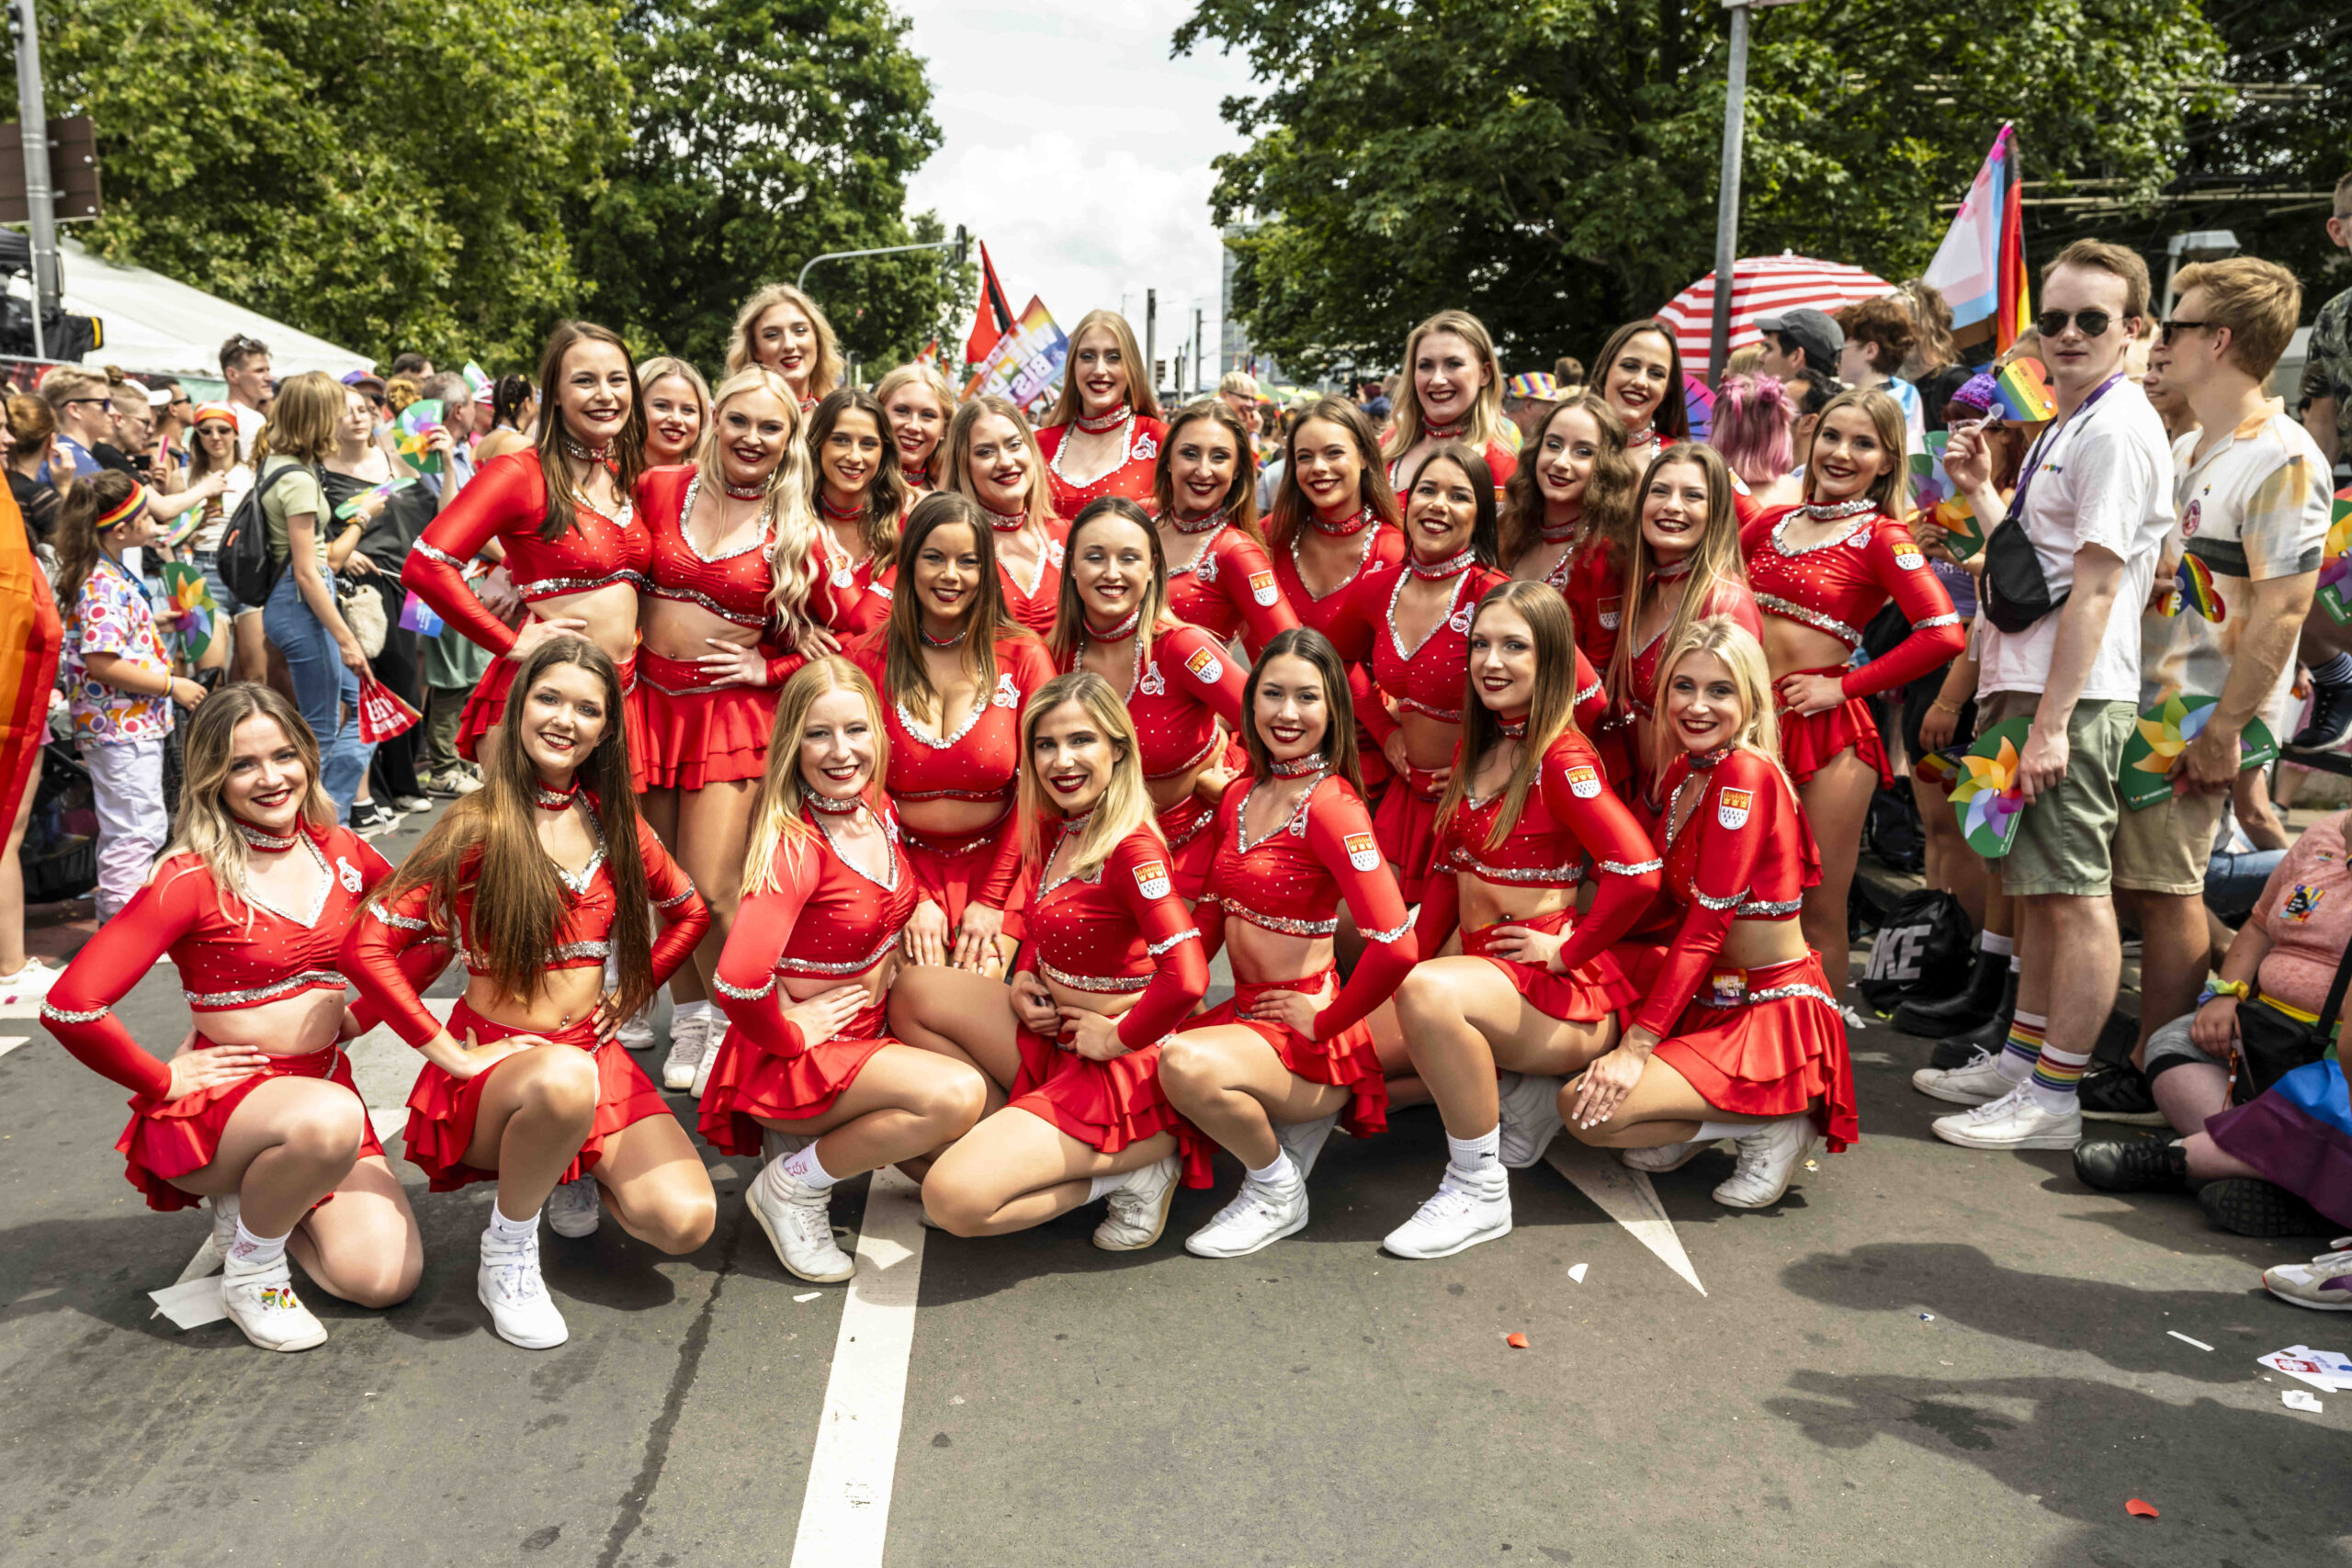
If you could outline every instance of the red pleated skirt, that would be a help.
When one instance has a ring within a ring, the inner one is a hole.
[[[1374,835],[1383,858],[1398,868],[1398,881],[1408,905],[1422,901],[1430,866],[1435,852],[1437,814],[1442,793],[1434,787],[1435,773],[1417,768],[1394,778],[1382,798],[1374,818]]]
[[[470,1028],[479,1044],[517,1034],[537,1032],[560,1046],[590,1051],[597,1060],[600,1091],[591,1133],[559,1179],[569,1182],[592,1170],[601,1158],[605,1139],[639,1121],[671,1112],[660,1091],[627,1051],[615,1043],[597,1047],[593,1017],[558,1033],[504,1025],[482,1018],[461,998],[453,1009],[447,1028],[460,1040]],[[509,1056],[462,1083],[428,1060],[424,1065],[407,1101],[411,1113],[405,1131],[406,1157],[426,1172],[432,1191],[450,1191],[475,1182],[497,1180],[497,1172],[464,1164],[463,1156],[471,1143],[481,1094]]]
[[[517,660],[499,656],[492,660],[490,667],[461,712],[455,749],[462,759],[477,761],[477,742],[502,722],[512,685],[520,666]],[[646,762],[642,744],[643,718],[632,710],[637,707],[637,658],[634,654],[618,665],[624,697],[624,727],[634,787],[640,793],[646,786]]]
[[[1249,1029],[1264,1037],[1291,1073],[1310,1082],[1349,1089],[1351,1098],[1341,1112],[1341,1124],[1352,1136],[1364,1137],[1385,1131],[1387,1097],[1384,1072],[1367,1023],[1361,1021],[1329,1040],[1317,1041],[1283,1025],[1240,1015],[1240,1008],[1266,991],[1293,990],[1312,996],[1320,992],[1336,973],[1328,969],[1314,976],[1288,981],[1238,984],[1234,998],[1186,1021],[1185,1032],[1228,1024]]]
[[[1696,999],[1685,1008],[1671,1036],[1660,1042],[1655,1054],[1684,1077],[1710,1105],[1735,1114],[1769,1117],[1792,1116],[1811,1110],[1833,1153],[1857,1141],[1859,1127],[1844,1021],[1837,1011],[1817,953],[1806,957],[1746,972],[1749,1000],[1740,1006],[1716,1007]]]
[[[896,1043],[886,1035],[886,1008],[876,1004],[848,1021],[841,1034],[787,1059],[764,1051],[731,1026],[722,1039],[701,1104],[698,1130],[712,1146],[729,1156],[756,1156],[762,1151],[763,1128],[757,1118],[796,1122],[825,1114],[878,1050]]]
[[[274,1057],[269,1065],[237,1081],[164,1102],[139,1095],[129,1102],[133,1113],[114,1147],[126,1157],[125,1179],[141,1190],[151,1210],[168,1212],[200,1206],[203,1200],[170,1183],[212,1163],[230,1119],[246,1096],[270,1078],[291,1077],[324,1078],[358,1095],[348,1061],[339,1046],[331,1045],[317,1052]],[[363,1110],[363,1131],[358,1157],[381,1156],[385,1152]],[[213,1043],[199,1038],[199,1047]]]
[[[772,689],[740,685],[715,687],[702,684],[699,666],[639,649],[636,661],[637,684],[631,701],[634,733],[645,766],[639,788],[695,790],[708,784],[759,779],[763,772],[779,693]]]
[[[1110,1156],[1161,1133],[1171,1133],[1177,1140],[1183,1185],[1204,1189],[1212,1184],[1211,1161],[1215,1145],[1174,1109],[1159,1084],[1157,1073],[1160,1046],[1156,1043],[1106,1062],[1095,1062],[1023,1029],[1016,1034],[1022,1066],[1010,1089],[1012,1106],[1035,1114],[1069,1136]]]
[[[1556,974],[1544,967],[1501,957],[1486,951],[1501,925],[1516,925],[1556,935],[1572,928],[1576,911],[1565,909],[1525,920],[1508,920],[1462,933],[1464,955],[1480,958],[1500,969],[1527,1001],[1540,1011],[1562,1021],[1589,1022],[1606,1018],[1640,998],[1642,993],[1611,953],[1601,953],[1568,974]]]
[[[995,822],[968,833],[947,835],[915,832],[900,826],[901,845],[921,896],[927,896],[940,903],[949,928],[949,945],[978,886],[991,866],[1002,834],[1012,829],[1011,809]]]
[[[1849,749],[1877,770],[1883,785],[1892,785],[1895,780],[1880,734],[1866,700],[1849,697],[1838,706],[1809,716],[1784,711],[1779,714],[1780,744],[1784,767],[1793,783],[1804,784],[1839,753]],[[1801,672],[1834,676],[1845,672],[1839,668]]]

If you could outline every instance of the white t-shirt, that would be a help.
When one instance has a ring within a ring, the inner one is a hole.
[[[2141,625],[2165,536],[2174,524],[2171,441],[2140,386],[2127,378],[2040,442],[2022,519],[2053,599],[2072,589],[2075,555],[2093,545],[2120,558],[2123,565],[2103,637],[2078,700],[2137,702],[2140,694]],[[1978,691],[2039,693],[2044,691],[2064,606],[2017,634],[1986,624]]]
[[[254,441],[266,423],[266,417],[263,412],[238,402],[231,401],[229,406],[236,423],[239,452],[240,457],[250,459]]]
[[[228,522],[232,518],[254,481],[251,467],[241,462],[226,471],[225,488],[221,495],[203,508],[209,517],[187,537],[187,546],[197,551],[216,551]]]

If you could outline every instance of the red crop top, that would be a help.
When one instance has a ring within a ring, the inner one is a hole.
[[[413,887],[391,901],[376,904],[353,922],[343,950],[344,964],[363,995],[378,1006],[386,1022],[412,1046],[422,1048],[444,1029],[403,976],[398,963],[406,950],[423,943],[454,945],[471,976],[482,974],[484,961],[468,941],[481,852],[478,848],[463,859],[456,895],[442,905],[433,886]],[[657,989],[684,963],[710,926],[710,915],[699,894],[649,825],[639,821],[638,837],[649,895],[663,923],[651,946],[652,977]],[[616,897],[600,833],[598,846],[587,867],[578,874],[556,867],[567,893],[567,907],[541,966],[548,970],[603,966],[610,953]]]
[[[1652,716],[1658,661],[1662,654],[1661,643],[1673,620],[1670,613],[1645,644],[1637,649],[1630,667],[1634,689],[1625,703],[1631,713],[1645,719]],[[1754,596],[1744,583],[1719,580],[1700,619],[1728,615],[1761,641],[1761,622]],[[1676,580],[1654,573],[1654,579],[1671,582]]]
[[[896,560],[883,567],[877,574],[872,554],[853,562],[837,553],[827,533],[819,529],[816,548],[817,577],[810,590],[810,615],[844,640],[878,628],[888,620],[898,574]]]
[[[1519,454],[1501,438],[1487,443],[1481,453],[1489,468],[1496,500],[1498,505],[1504,501],[1506,483],[1515,472],[1519,462]],[[1388,462],[1386,472],[1392,488],[1402,502],[1409,492],[1398,484],[1400,468],[1404,458],[1400,457]],[[1413,478],[1418,480],[1418,468]]]
[[[1192,914],[1174,889],[1169,849],[1159,834],[1147,824],[1127,835],[1088,877],[1062,874],[1042,884],[1026,907],[1027,933],[1016,967],[1080,992],[1140,994],[1135,1007],[1118,1019],[1117,1036],[1131,1051],[1158,1043],[1191,1013],[1208,988],[1209,968]],[[1081,818],[1044,825],[1047,869],[1053,864],[1051,848],[1081,825]]]
[[[684,465],[652,469],[639,482],[636,491],[637,507],[651,540],[647,591],[653,597],[678,603],[691,603],[730,623],[762,634],[761,649],[767,656],[766,687],[775,690],[808,661],[802,653],[778,649],[767,601],[775,582],[769,554],[775,536],[771,529],[754,542],[718,558],[705,557],[685,532],[700,489],[697,469]]]
[[[1167,598],[1175,616],[1211,633],[1221,643],[1227,643],[1239,629],[1249,659],[1254,661],[1275,635],[1299,624],[1288,604],[1266,550],[1247,534],[1225,522],[1221,513],[1199,526],[1176,520],[1178,533],[1198,539],[1197,552],[1186,565],[1169,569]]]
[[[281,910],[249,890],[232,904],[197,855],[180,853],[162,862],[124,908],[83,947],[51,987],[40,1010],[44,1023],[76,1059],[134,1092],[156,1098],[169,1089],[170,1067],[141,1049],[111,1009],[169,953],[192,1014],[243,1010],[319,989],[343,994],[346,982],[340,966],[345,927],[369,890],[391,874],[390,864],[346,828],[303,825],[297,844],[315,857],[322,877],[315,908]],[[373,1027],[377,1010],[366,1000],[352,1009],[366,1027]],[[415,983],[427,985],[443,960],[436,953]]]
[[[1323,938],[1336,933],[1338,907],[1344,900],[1367,946],[1346,983],[1315,1018],[1314,1038],[1329,1039],[1362,1020],[1390,996],[1416,964],[1419,952],[1398,885],[1381,857],[1366,809],[1346,781],[1325,774],[1304,794],[1288,821],[1253,842],[1246,835],[1246,809],[1257,782],[1238,781],[1226,792],[1215,829],[1217,849],[1195,912],[1209,958],[1222,946],[1227,918],[1295,937]]]
[[[889,702],[886,679],[887,630],[876,630],[849,643],[843,653],[871,679],[882,699],[884,729],[889,745],[885,790],[894,802],[944,799],[1012,802],[1020,764],[1020,719],[1029,697],[1055,673],[1046,649],[1025,631],[1001,637],[993,647],[998,678],[989,698],[962,720],[958,729],[944,736],[919,728],[903,705]],[[1000,834],[994,863],[972,891],[975,900],[1001,910],[1018,879],[1019,834]]]
[[[504,455],[485,465],[422,534],[401,572],[403,584],[470,640],[500,656],[513,647],[515,633],[489,611],[462,580],[463,567],[495,536],[505,549],[505,563],[519,596],[531,603],[618,583],[643,588],[651,564],[650,536],[634,521],[633,505],[626,501],[617,518],[582,505],[572,526],[549,543],[537,537],[545,512],[544,480],[538,455],[532,450]]]
[[[1679,756],[1665,773],[1663,786],[1668,805],[1652,832],[1664,863],[1664,892],[1685,907],[1662,968],[1631,1021],[1664,1038],[1708,979],[1735,919],[1795,919],[1804,889],[1820,882],[1818,852],[1791,783],[1777,766],[1758,752],[1736,750],[1699,757]],[[1678,830],[1686,792],[1697,796]],[[1772,998],[1752,993],[1749,1002]]]
[[[1042,638],[1050,636],[1058,610],[1060,586],[1065,562],[1069,520],[1057,517],[1047,520],[1047,536],[1035,581],[1024,586],[1018,579],[1015,566],[1001,554],[1002,538],[1020,530],[999,527],[997,566],[1006,610],[1012,618]]]
[[[1333,626],[1349,608],[1354,588],[1370,571],[1402,562],[1408,552],[1401,529],[1375,524],[1366,527],[1355,542],[1363,553],[1356,570],[1348,580],[1318,598],[1306,588],[1298,568],[1298,546],[1306,532],[1316,526],[1311,519],[1302,524],[1288,548],[1276,547],[1272,552],[1274,571],[1281,595],[1300,625],[1310,626],[1331,637]]]
[[[1891,597],[1913,628],[1904,641],[1860,667],[1848,670],[1839,682],[1847,698],[1862,697],[1907,683],[1951,660],[1965,649],[1965,635],[1948,592],[1908,533],[1866,499],[1838,506],[1775,509],[1763,513],[1743,533],[1742,545],[1755,602],[1761,610],[1832,634],[1851,650],[1861,645],[1863,628]],[[1820,543],[1799,547],[1785,543],[1789,524],[1810,516],[1843,524]]]
[[[918,902],[915,882],[901,849],[896,818],[886,803],[880,815],[888,857],[887,876],[879,882],[846,861],[832,844],[827,814],[809,807],[803,812],[808,834],[781,838],[771,860],[776,889],[748,895],[741,904],[715,973],[717,999],[722,1011],[759,1048],[786,1058],[797,1055],[808,1044],[797,1027],[784,1017],[796,999],[777,983],[777,976],[847,983],[874,970],[899,940]]]
[[[1559,956],[1563,973],[1585,964],[1622,938],[1651,906],[1661,886],[1662,861],[1630,808],[1611,790],[1599,755],[1582,735],[1566,731],[1548,748],[1518,818],[1501,844],[1488,844],[1504,792],[1483,801],[1466,798],[1441,823],[1415,933],[1423,952],[1436,953],[1459,922],[1459,875],[1468,875],[1496,886],[1571,888],[1582,882],[1588,858],[1600,876],[1593,905],[1577,917]]]
[[[1148,658],[1131,674],[1124,700],[1137,733],[1140,760],[1148,781],[1178,777],[1206,760],[1218,742],[1217,725],[1221,718],[1228,731],[1238,733],[1247,695],[1248,671],[1231,660],[1217,639],[1194,626],[1164,624],[1150,642]],[[1138,657],[1139,639],[1126,639],[1131,662]],[[1083,646],[1069,664],[1075,670]]]
[[[1125,427],[1125,446],[1120,463],[1087,485],[1076,485],[1063,475],[1058,454],[1072,426],[1067,423],[1036,431],[1036,446],[1046,467],[1054,512],[1066,524],[1073,520],[1088,502],[1107,496],[1119,496],[1138,502],[1149,510],[1153,499],[1157,460],[1167,434],[1167,425],[1154,417],[1136,415]]]

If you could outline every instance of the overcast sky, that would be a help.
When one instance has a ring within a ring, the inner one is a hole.
[[[934,209],[950,229],[959,221],[984,239],[1015,311],[1035,293],[1066,329],[1090,309],[1124,307],[1141,339],[1146,288],[1159,289],[1160,357],[1191,332],[1193,309],[1204,310],[1209,355],[1216,353],[1220,252],[1206,202],[1215,179],[1211,159],[1241,144],[1216,112],[1223,97],[1250,90],[1246,63],[1212,51],[1170,61],[1169,38],[1189,6],[1121,0],[1016,0],[1001,6],[966,0],[892,0],[911,22],[910,45],[927,62],[943,147],[909,184],[910,210]]]

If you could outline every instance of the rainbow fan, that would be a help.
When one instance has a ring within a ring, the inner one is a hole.
[[[429,446],[430,438],[443,424],[444,402],[436,399],[421,399],[405,407],[398,417],[394,434],[394,448],[418,473],[437,474],[440,470],[440,457]]]
[[[2020,422],[2041,423],[2056,416],[2055,400],[2044,364],[2036,358],[2020,357],[2004,367],[1996,378],[1996,387],[2002,418]]]
[[[1959,761],[1962,773],[1951,794],[1952,804],[1971,850],[1987,859],[2004,857],[2013,845],[2025,803],[2017,783],[2020,753],[2030,728],[2030,718],[2022,716],[2004,721],[1984,733]]]
[[[2182,754],[2208,726],[2217,699],[2172,690],[2144,710],[2126,743],[2119,767],[2118,790],[2124,806],[2134,810],[2144,809],[2180,792],[2178,773]],[[2240,770],[2267,765],[2279,754],[2277,742],[2267,724],[2256,716],[2249,719],[2240,737]]]
[[[414,484],[416,480],[413,477],[401,476],[373,486],[336,506],[334,514],[339,520],[346,520],[356,513],[364,501],[370,496],[386,498]]]
[[[185,563],[166,562],[163,570],[167,608],[164,619],[182,642],[189,660],[200,659],[209,650],[219,609],[200,569]]]
[[[2193,555],[2184,555],[2176,573],[2176,583],[2160,612],[2166,616],[2177,616],[2193,608],[2202,619],[2217,624],[2226,620],[2227,608],[2215,587],[2211,570],[2203,560]]]
[[[2330,527],[2325,537],[2316,600],[2337,625],[2352,622],[2352,485],[2334,495]]]

